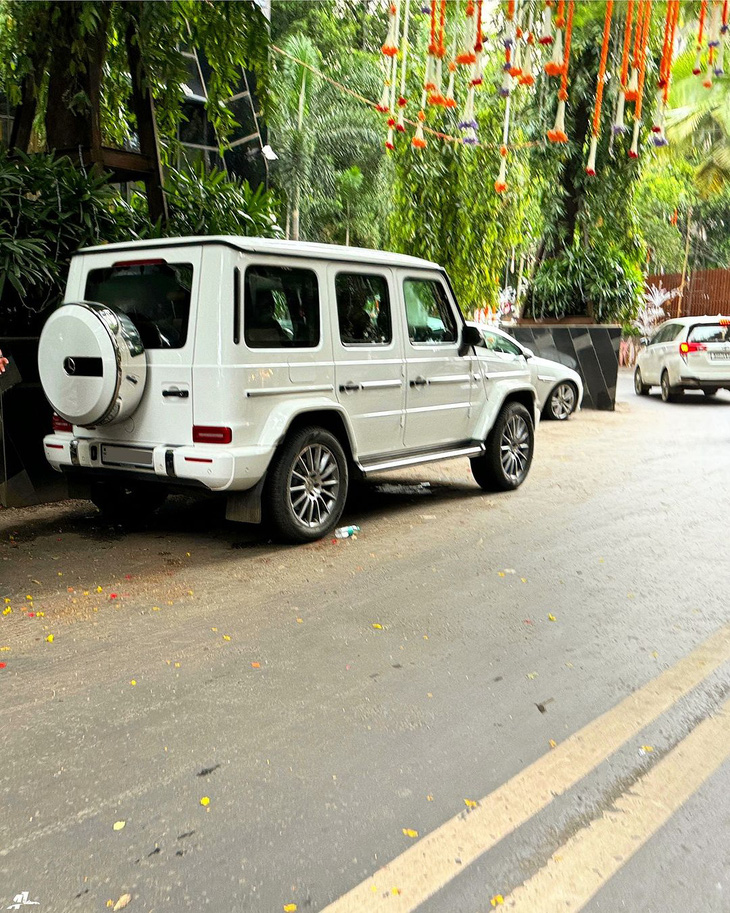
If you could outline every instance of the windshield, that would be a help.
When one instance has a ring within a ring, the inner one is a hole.
[[[127,315],[135,325],[146,349],[183,348],[187,338],[193,271],[192,265],[186,263],[172,264],[161,261],[148,261],[143,263],[117,264],[112,267],[92,270],[88,274],[84,296],[86,300],[105,304]]]

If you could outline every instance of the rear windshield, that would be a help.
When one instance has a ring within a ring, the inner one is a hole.
[[[135,324],[145,349],[171,349],[184,347],[187,338],[193,273],[193,265],[186,263],[167,263],[163,261],[146,262],[128,265],[118,264],[108,268],[90,270],[88,274],[84,296],[86,300],[105,304],[126,314]]]
[[[709,324],[697,325],[691,328],[688,338],[688,342],[709,343],[725,343],[730,342],[730,325],[718,324]]]

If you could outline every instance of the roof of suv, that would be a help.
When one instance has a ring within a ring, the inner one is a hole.
[[[141,250],[151,248],[220,244],[249,253],[283,256],[294,256],[315,259],[397,266],[426,269],[443,269],[438,264],[423,259],[400,254],[377,250],[307,242],[299,242],[240,236],[224,236],[198,236],[144,240],[96,246],[79,250],[76,254],[99,253],[115,251]]]
[[[677,324],[685,326],[707,323],[716,323],[721,320],[728,320],[730,318],[724,315],[702,315],[698,316],[691,316],[676,318],[672,318],[666,321],[668,323]]]

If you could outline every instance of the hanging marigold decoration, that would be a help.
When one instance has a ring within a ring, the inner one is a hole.
[[[476,21],[475,23],[476,9],[474,0],[468,0],[465,11],[466,23],[463,48],[456,58],[456,63],[464,66],[471,65],[475,62],[476,58],[473,48],[476,38]]]
[[[669,89],[677,23],[679,12],[679,0],[667,0],[667,8],[665,21],[663,46],[657,88],[657,99],[655,119],[652,128],[652,138],[655,145],[659,147],[667,145],[667,141],[664,128]]]
[[[637,12],[637,18],[634,36],[634,45],[631,72],[625,95],[626,101],[631,102],[637,102],[639,83],[639,72],[641,61],[641,45],[643,34],[644,17],[648,0],[639,0]]]
[[[539,43],[544,46],[548,46],[553,43],[552,26],[552,14],[553,0],[546,0],[542,16],[542,28]]]
[[[624,122],[625,105],[628,86],[628,70],[630,57],[634,0],[628,0],[624,28],[624,36],[619,89],[613,127],[614,135],[622,134],[626,130]]]
[[[397,56],[398,52],[397,25],[397,7],[394,1],[389,8],[389,25],[386,39],[381,49],[383,54],[389,57],[393,57]]]
[[[565,129],[565,111],[567,99],[567,92],[570,48],[571,44],[575,0],[569,0],[567,22],[565,30],[564,60],[561,75],[561,85],[558,94],[558,104],[555,123],[553,129],[547,132],[548,140],[554,143],[565,143],[568,139]],[[556,19],[556,28],[558,25],[560,15]]]
[[[396,121],[396,131],[401,133],[405,132],[405,109],[407,105],[407,99],[405,94],[406,88],[407,57],[408,53],[408,42],[410,7],[410,0],[406,0],[403,30],[399,95],[397,101],[397,105],[398,111]]]
[[[700,8],[695,63],[693,69],[693,75],[699,75],[702,70],[701,56],[702,57],[704,33],[704,28],[707,10],[708,0],[702,0]]]
[[[632,142],[629,152],[630,158],[638,158],[638,145],[643,99],[643,93],[646,73],[648,44],[652,9],[652,0],[645,0],[644,7],[643,24],[640,48],[640,57],[638,77],[638,86],[634,117],[634,125]]]
[[[525,35],[525,45],[523,53],[523,60],[521,73],[518,79],[520,85],[532,86],[535,82],[533,71],[533,65],[535,38],[534,31],[534,16],[532,4],[529,9],[529,14],[527,27],[527,31]]]
[[[494,185],[496,193],[501,194],[507,190],[506,173],[506,167],[508,150],[506,144],[503,143],[500,148],[500,164],[499,173]]]
[[[475,39],[474,50],[475,60],[472,66],[472,73],[471,84],[475,86],[481,85],[483,81],[483,75],[482,71],[483,65],[483,35],[482,28],[483,0],[477,0],[477,4],[475,28]]]
[[[437,106],[445,106],[446,100],[442,92],[442,76],[443,60],[446,55],[445,34],[445,24],[446,0],[440,0],[440,9],[438,17],[438,25],[435,31],[433,82],[428,99],[429,104]],[[434,2],[434,9],[436,5]]]
[[[600,122],[603,94],[605,82],[606,68],[610,37],[611,21],[613,9],[613,0],[607,0],[602,45],[597,82],[596,95],[593,118],[592,131],[588,163],[586,169],[587,173],[592,176],[596,174],[596,162],[597,146],[600,133]]]
[[[565,61],[567,56],[564,50],[563,43],[563,29],[565,25],[564,6],[565,0],[558,0],[558,5],[555,20],[555,33],[552,45],[552,55],[550,60],[545,64],[544,69],[548,76],[558,76],[562,74]]]
[[[730,26],[728,21],[730,12],[730,0],[723,0],[720,33],[720,38],[714,72],[717,77],[725,76],[725,72],[723,62],[725,49],[726,39]]]

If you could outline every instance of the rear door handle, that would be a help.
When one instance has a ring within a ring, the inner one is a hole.
[[[352,381],[342,384],[339,388],[340,392],[356,392],[361,389],[361,385],[359,383],[351,382]]]
[[[182,399],[189,398],[189,391],[184,389],[173,388],[169,389],[162,390],[162,397],[178,397]]]
[[[419,376],[414,379],[410,381],[410,387],[420,387],[428,385],[428,381],[425,377]]]

